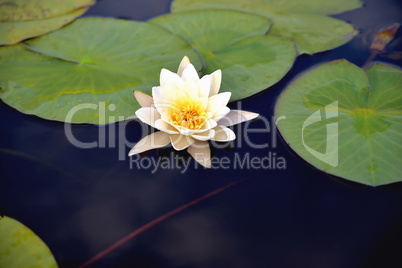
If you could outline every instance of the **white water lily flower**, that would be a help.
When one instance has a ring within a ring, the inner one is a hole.
[[[163,68],[160,75],[160,86],[152,87],[152,97],[138,91],[134,91],[134,96],[142,107],[134,113],[143,122],[159,130],[145,137],[135,145],[129,153],[129,156],[137,154],[151,149],[163,147],[171,143],[175,150],[187,150],[196,161],[207,168],[211,168],[210,149],[208,140],[227,142],[235,139],[235,133],[227,127],[238,123],[256,118],[259,114],[237,110],[231,110],[227,107],[231,94],[230,92],[218,93],[221,82],[221,70],[216,71],[209,75],[205,75],[200,79],[195,68],[190,62],[186,55],[179,65],[177,74]]]

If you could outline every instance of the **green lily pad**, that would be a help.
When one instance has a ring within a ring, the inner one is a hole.
[[[36,0],[32,1],[20,0],[0,0],[0,45],[8,45],[15,44],[23,40],[33,37],[45,34],[58,29],[72,21],[86,12],[89,7],[96,2],[93,0]]]
[[[219,9],[230,9],[254,13],[271,19],[273,23],[270,33],[290,38],[296,41],[298,48],[300,54],[305,53],[310,54],[335,48],[351,40],[358,32],[354,27],[340,20],[328,16],[361,7],[362,3],[358,0],[341,0],[337,1],[319,0],[218,0],[174,0],[172,4],[172,12],[184,12],[192,10]]]
[[[76,123],[85,123],[102,124],[125,120],[132,115],[140,107],[133,96],[134,89],[150,94],[152,87],[159,85],[159,75],[162,67],[175,71],[183,56],[188,55],[197,68],[201,66],[198,54],[183,40],[173,35],[164,29],[148,23],[102,18],[83,18],[76,21],[60,30],[26,42],[26,46],[20,45],[0,48],[0,75],[1,85],[0,96],[6,103],[22,112],[39,116],[48,119]]]
[[[84,7],[90,6],[95,4],[95,0],[26,0],[0,0],[0,19],[2,22],[5,21],[12,22],[29,21],[45,19],[62,16],[75,10]]]
[[[30,267],[39,267],[48,268],[57,267],[57,264],[50,250],[40,238],[28,228],[19,222],[9,217],[0,217],[0,267],[17,267],[21,268]]]
[[[88,8],[81,8],[62,16],[52,18],[37,20],[30,21],[10,22],[0,22],[0,45],[10,45],[18,43],[23,40],[45,34],[56,30],[67,24],[72,21],[86,12]]]
[[[308,162],[319,169],[334,175],[353,181],[369,185],[382,185],[402,181],[400,170],[402,163],[402,96],[400,92],[402,85],[402,69],[382,64],[375,64],[364,70],[344,60],[340,60],[321,65],[298,78],[281,94],[276,104],[275,113],[278,128],[285,140],[293,150]]]
[[[198,51],[204,63],[203,73],[208,74],[218,69],[222,70],[222,79],[221,91],[232,91],[232,101],[244,98],[263,90],[279,81],[289,70],[292,66],[296,56],[295,44],[289,39],[266,34],[269,29],[270,21],[262,16],[237,11],[219,10],[208,10],[164,15],[150,20],[151,23],[157,24],[182,37],[188,41],[190,45]]]

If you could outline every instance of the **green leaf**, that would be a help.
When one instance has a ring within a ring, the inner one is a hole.
[[[305,160],[319,169],[334,175],[353,181],[369,185],[381,185],[401,181],[400,170],[402,163],[402,96],[400,92],[402,85],[402,69],[382,64],[374,64],[370,68],[363,70],[345,60],[340,60],[321,65],[298,78],[280,95],[275,108],[275,115],[278,127],[283,137],[290,147]]]
[[[81,8],[63,16],[46,19],[30,21],[12,22],[0,22],[0,45],[10,45],[18,43],[23,40],[45,34],[51,32],[60,28],[80,16],[87,11],[88,8]]]
[[[193,10],[218,9],[230,9],[254,13],[271,19],[273,23],[270,33],[290,38],[295,40],[300,54],[305,53],[310,54],[326,50],[332,49],[344,44],[353,38],[359,32],[354,27],[342,21],[328,16],[361,7],[362,3],[358,0],[341,0],[337,1],[319,0],[214,0],[174,0],[172,7],[172,12],[183,12]]]
[[[94,4],[95,0],[26,0],[0,0],[0,15],[1,21],[14,22],[29,21],[45,19],[57,17],[62,16],[75,10],[84,7],[90,6]]]
[[[159,85],[159,75],[162,68],[176,70],[183,56],[188,55],[197,68],[201,67],[198,55],[185,41],[173,35],[159,27],[148,23],[101,18],[85,18],[77,20],[63,29],[27,42],[25,47],[21,45],[0,48],[0,72],[1,86],[0,97],[8,104],[25,113],[32,114],[48,119],[76,123],[87,123],[102,124],[125,120],[132,115],[140,107],[133,95],[134,89],[150,94],[152,87]],[[65,118],[73,108],[77,111],[72,118]]]
[[[265,34],[269,30],[270,20],[257,15],[235,11],[211,10],[209,11],[198,11],[165,15],[149,21],[157,24],[182,37],[188,41],[190,45],[198,51],[204,63],[203,73],[208,74],[218,69],[222,69],[222,79],[221,92],[232,91],[232,101],[244,98],[263,90],[279,81],[290,69],[296,56],[295,44],[290,40],[285,38]]]
[[[16,267],[20,268],[31,267],[41,267],[46,268],[57,267],[57,264],[50,250],[40,238],[28,228],[19,222],[9,217],[0,217],[0,267]]]
[[[96,2],[93,0],[37,0],[32,1],[20,0],[15,0],[11,1],[7,0],[0,0],[0,45],[8,45],[15,44],[23,40],[33,37],[45,34],[58,29],[72,21],[86,12],[89,7]]]

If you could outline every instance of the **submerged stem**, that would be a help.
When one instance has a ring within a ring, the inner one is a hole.
[[[121,239],[96,255],[92,258],[79,267],[82,268],[86,267],[92,264],[102,258],[133,238],[154,226],[163,221],[202,201],[219,193],[235,185],[245,181],[252,177],[247,177],[228,184],[209,193],[188,203],[173,210],[168,212],[165,214],[153,220],[139,228],[134,231]]]

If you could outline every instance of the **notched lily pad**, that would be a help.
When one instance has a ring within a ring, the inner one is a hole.
[[[299,53],[306,53],[310,54],[335,48],[351,40],[358,32],[354,27],[345,22],[328,16],[336,14],[361,7],[362,3],[358,0],[342,0],[336,1],[318,0],[212,0],[174,0],[172,4],[172,12],[184,12],[192,10],[219,9],[227,9],[236,10],[253,13],[263,16],[272,20],[273,25],[271,31],[272,34],[278,35],[292,39],[296,41],[298,47]]]
[[[21,45],[0,48],[0,75],[1,85],[4,91],[0,96],[8,104],[25,113],[34,114],[47,119],[76,123],[87,123],[102,124],[124,120],[133,115],[135,111],[139,106],[132,95],[134,89],[150,93],[152,86],[159,85],[159,74],[162,67],[174,70],[183,56],[188,55],[199,69],[201,65],[198,54],[184,41],[158,26],[140,22],[101,18],[85,18],[77,20],[59,31],[26,42],[25,46]],[[72,118],[66,117],[73,108],[77,111]]]
[[[340,60],[321,65],[298,78],[280,95],[275,110],[275,116],[278,121],[278,128],[286,141],[295,152],[312,165],[329,173],[346,179],[369,185],[379,185],[402,181],[400,174],[400,166],[402,166],[402,96],[400,92],[402,85],[402,72],[400,68],[382,64],[375,64],[365,70],[361,69],[345,60]]]
[[[191,46],[199,52],[204,64],[203,74],[208,74],[218,69],[222,70],[222,81],[221,90],[232,92],[232,101],[247,97],[267,88],[279,81],[289,70],[292,66],[296,56],[295,46],[292,40],[272,35],[266,35],[270,26],[270,20],[261,16],[237,11],[223,10],[206,10],[164,15],[150,20],[150,22],[161,26],[187,40]]]
[[[95,0],[36,0],[32,1],[20,0],[0,0],[0,45],[8,45],[15,44],[23,40],[50,32],[58,29],[72,21],[86,12],[89,7],[95,3]]]
[[[28,228],[19,222],[9,217],[0,217],[0,267],[15,267],[24,268],[33,267],[56,268],[57,264],[50,250],[40,238]]]

